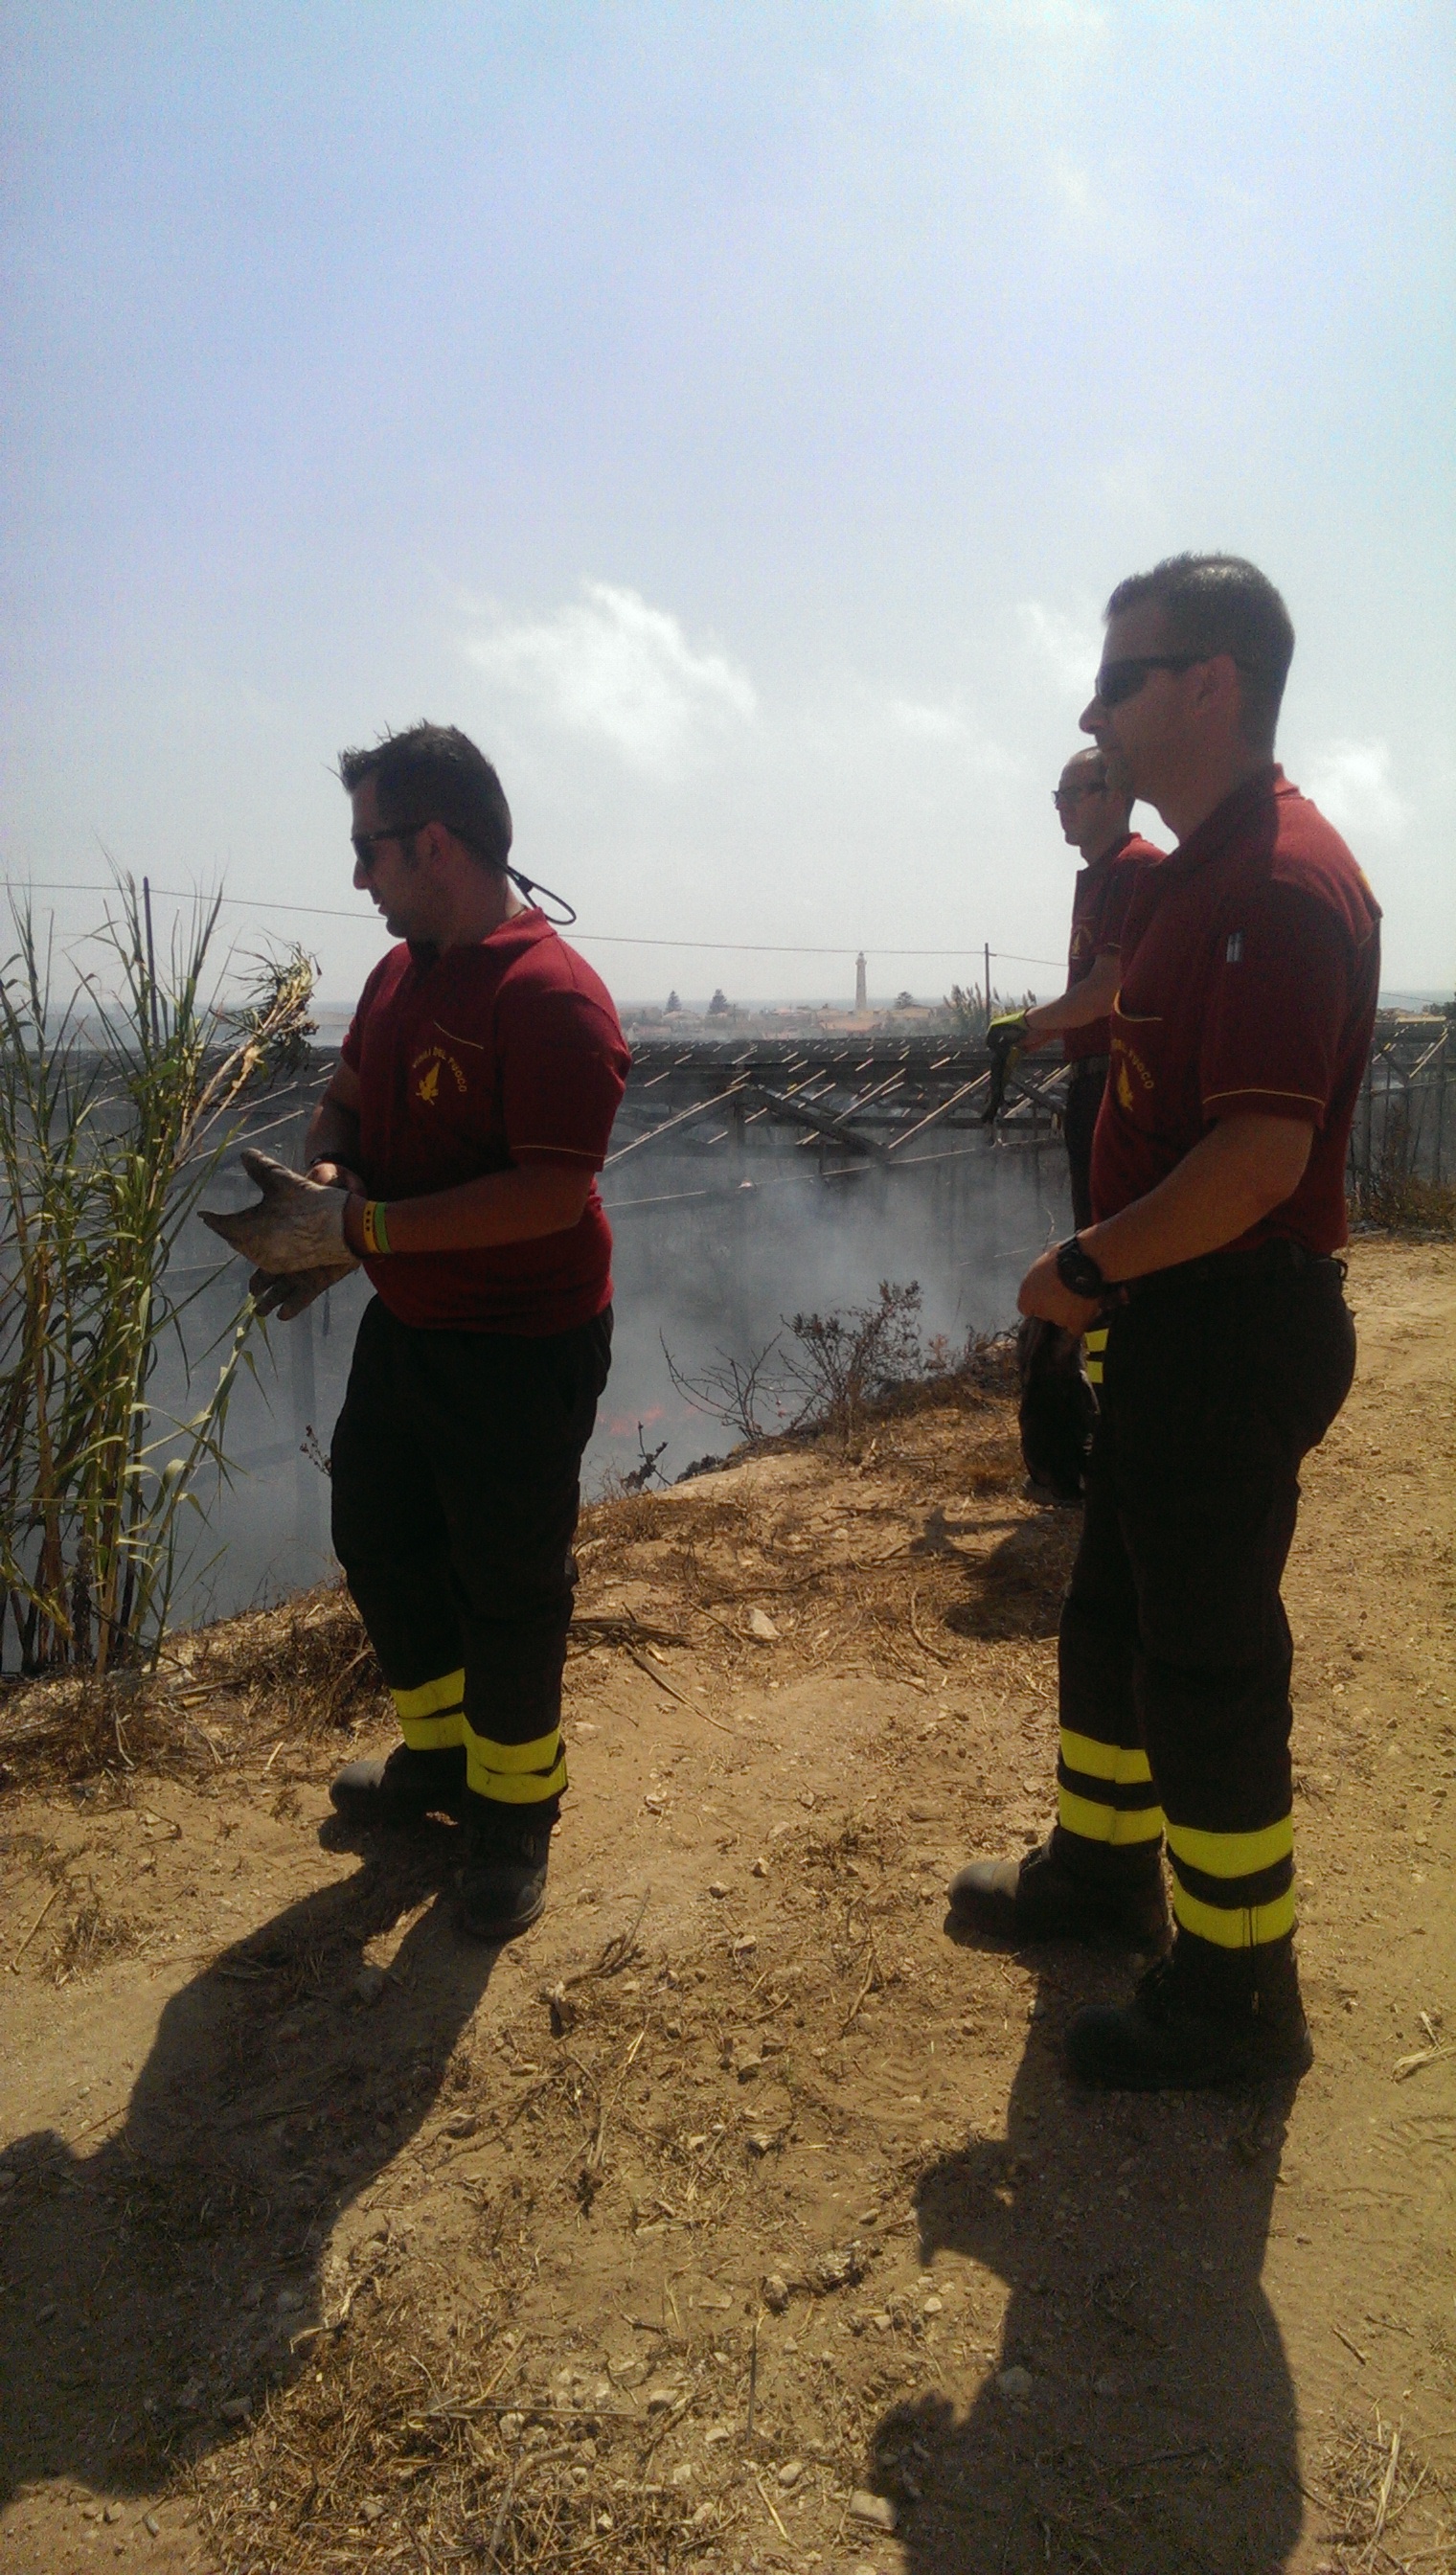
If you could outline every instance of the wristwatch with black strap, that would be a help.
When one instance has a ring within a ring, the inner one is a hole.
[[[1075,1233],[1058,1247],[1055,1262],[1058,1278],[1071,1294],[1089,1301],[1104,1302],[1112,1291],[1096,1260],[1085,1250]]]

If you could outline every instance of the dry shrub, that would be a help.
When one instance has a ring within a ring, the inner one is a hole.
[[[1018,1437],[1010,1432],[992,1438],[970,1452],[964,1468],[965,1491],[972,1495],[1019,1490],[1025,1480],[1026,1470]]]
[[[110,1957],[133,1952],[139,1944],[140,1932],[126,1916],[112,1914],[105,1905],[93,1881],[88,1881],[88,1889],[76,1910],[66,1920],[56,1951],[56,1983],[62,1983],[94,1971]]]
[[[1450,1239],[1456,1238],[1456,1186],[1427,1179],[1395,1167],[1382,1167],[1374,1177],[1355,1186],[1351,1209],[1365,1225],[1381,1230]]]
[[[107,1771],[119,1783],[132,1769],[156,1767],[175,1746],[176,1726],[162,1683],[150,1675],[120,1672],[107,1675],[68,1675],[9,1683],[0,1699],[0,1754],[32,1780],[90,1780]]]
[[[389,2285],[362,2291],[347,2335],[337,2347],[327,2335],[315,2345],[315,2365],[287,2394],[276,2394],[250,2435],[205,2461],[196,2472],[203,2528],[221,2561],[240,2575],[320,2575],[324,2568],[384,2563],[407,2574],[453,2562],[512,2569],[514,2575],[550,2575],[583,2553],[605,2575],[641,2575],[647,2567],[684,2564],[686,2544],[709,2545],[738,2513],[730,2494],[705,2497],[705,2478],[688,2491],[655,2481],[652,2461],[667,2425],[632,2409],[597,2368],[558,2367],[547,2396],[509,2393],[516,2339],[492,2321],[453,2337],[437,2321],[450,2304],[442,2282],[438,2293],[399,2298]],[[709,2500],[713,2531],[693,2521]]]
[[[236,1696],[243,1719],[284,1728],[295,1738],[331,1727],[349,1728],[383,1710],[384,1681],[352,1601],[341,1583],[318,1587],[281,1608],[250,1613],[176,1639],[166,1667],[156,1674],[65,1675],[13,1685],[0,1698],[0,1755],[36,1776],[92,1779],[106,1773],[119,1790],[132,1772],[216,1767],[226,1748],[216,1729],[221,1710],[200,1703]]]
[[[1414,2532],[1404,2523],[1412,2506],[1421,2503],[1422,2539],[1433,2536],[1445,2544],[1418,2549],[1420,2562],[1432,2566],[1456,2563],[1456,2536],[1444,2507],[1449,2503],[1448,2489],[1406,2441],[1401,2427],[1386,2425],[1377,2409],[1373,2425],[1349,2425],[1326,2458],[1324,2482],[1328,2506],[1339,2518],[1325,2541],[1336,2553],[1328,2562],[1329,2575],[1361,2575],[1377,2560],[1397,2567],[1405,2561]]]
[[[298,1731],[316,1731],[328,1726],[349,1727],[371,1711],[384,1693],[383,1677],[352,1600],[342,1583],[320,1586],[281,1608],[236,1618],[204,1632],[192,1667],[197,1680],[221,1691],[247,1693],[256,1704],[279,1706]]]
[[[758,1500],[753,1494],[733,1492],[720,1498],[691,1499],[641,1493],[600,1501],[583,1511],[577,1549],[584,1570],[596,1571],[634,1545],[665,1541],[676,1548],[696,1546],[718,1537],[741,1538],[758,1513]]]
[[[584,1509],[579,1524],[578,1551],[590,1546],[601,1548],[604,1542],[615,1546],[629,1545],[664,1533],[666,1525],[661,1497],[647,1492],[608,1493]],[[676,1515],[671,1525],[678,1527]]]

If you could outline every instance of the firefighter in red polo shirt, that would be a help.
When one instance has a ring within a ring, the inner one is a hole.
[[[950,1901],[962,1919],[1024,1939],[1068,1937],[1167,1947],[1160,1848],[1166,1838],[1173,1888],[1173,1939],[1127,2004],[1083,2009],[1066,2036],[1072,2070],[1089,2082],[1148,2089],[1302,2072],[1312,2056],[1295,1970],[1290,1756],[1291,1639],[1278,1588],[1297,1516],[1299,1462],[1340,1409],[1354,1370],[1354,1329],[1343,1297],[1344,1158],[1373,1025],[1379,972],[1378,906],[1345,844],[1273,763],[1274,730],[1294,637],[1282,599],[1256,568],[1235,558],[1186,556],[1123,583],[1113,595],[1097,689],[1083,717],[1117,784],[1153,805],[1179,837],[1175,852],[1144,874],[1124,934],[1121,985],[1111,1017],[1111,1071],[1093,1146],[1093,1224],[1035,1263],[1022,1285],[1020,1308],[1082,1333],[1100,1354],[1101,1407],[1088,1468],[1084,1528],[1061,1620],[1058,1820],[1047,1842],[1021,1862],[972,1862],[953,1883]]]
[[[991,1047],[1014,1060],[1059,1036],[1069,1070],[1063,1124],[1075,1225],[1091,1223],[1090,1172],[1092,1141],[1108,1066],[1108,1014],[1117,988],[1123,927],[1143,869],[1162,857],[1156,847],[1131,832],[1129,796],[1109,783],[1104,755],[1093,747],[1074,753],[1064,766],[1052,798],[1065,840],[1083,859],[1074,887],[1066,991],[1053,1001],[993,1020],[987,1034]]]
[[[566,1780],[559,1721],[582,1457],[609,1368],[611,1339],[611,1234],[596,1188],[630,1062],[613,1004],[600,980],[529,900],[531,883],[508,867],[512,822],[496,771],[461,732],[426,725],[340,759],[352,805],[356,887],[371,894],[397,944],[370,977],[307,1140],[307,1179],[253,1153],[243,1159],[264,1192],[260,1207],[210,1223],[255,1262],[258,1302],[286,1319],[362,1261],[378,1293],[364,1315],[332,1452],[333,1540],[397,1706],[404,1738],[386,1760],[353,1761],[333,1783],[334,1806],[351,1825],[409,1827],[440,1811],[467,1826],[458,1918],[470,1933],[497,1940],[526,1929],[544,1906],[549,1838]]]

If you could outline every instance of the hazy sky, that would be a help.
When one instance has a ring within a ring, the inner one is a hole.
[[[1456,929],[1450,317],[1452,18],[1446,5],[924,0],[493,4],[52,0],[4,10],[5,749],[0,852],[7,875],[95,881],[103,849],[167,887],[226,877],[229,892],[358,914],[297,924],[344,999],[378,953],[381,933],[350,882],[337,749],[424,715],[465,725],[497,758],[516,814],[519,861],[577,902],[584,935],[867,947],[872,991],[940,992],[993,948],[1051,960],[1063,952],[1071,870],[1047,800],[1096,661],[1099,607],[1117,577],[1187,544],[1249,552],[1284,589],[1300,635],[1281,745],[1286,766],[1346,832],[1387,909],[1386,986],[1451,990]],[[849,996],[849,963],[590,944],[619,995]],[[1006,960],[1000,987],[1053,989],[1054,973]],[[95,906],[57,898],[68,931]]]

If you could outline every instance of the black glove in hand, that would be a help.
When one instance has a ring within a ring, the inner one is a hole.
[[[1030,1479],[1064,1503],[1079,1500],[1084,1493],[1086,1463],[1097,1412],[1096,1397],[1086,1376],[1079,1337],[1039,1316],[1022,1319],[1017,1332],[1017,1362],[1020,1388],[1018,1422],[1023,1460]]]

